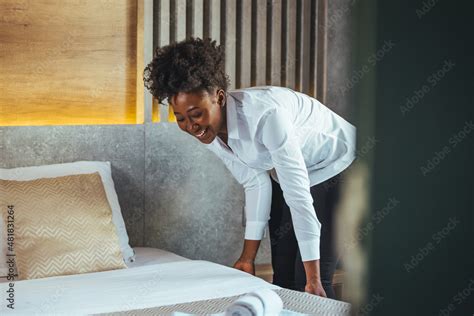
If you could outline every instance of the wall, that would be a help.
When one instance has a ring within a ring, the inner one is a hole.
[[[326,105],[351,122],[351,92],[339,88],[347,83],[351,64],[351,13],[353,4],[351,0],[317,1],[272,1],[271,6],[264,1],[243,1],[237,5],[232,1],[191,1],[191,6],[185,7],[185,1],[177,1],[174,6],[168,6],[169,0],[155,1],[155,46],[161,45],[193,35],[215,36],[216,41],[226,45],[227,70],[231,75],[232,88],[248,86],[252,83],[284,85],[318,96],[319,100],[326,99]],[[146,223],[147,245],[156,245],[170,247],[195,256],[205,253],[216,260],[230,264],[239,256],[243,242],[242,209],[244,198],[242,189],[219,160],[208,153],[193,139],[183,134],[172,125],[159,126],[149,130],[162,136],[159,145],[153,152],[154,157],[159,157],[159,161],[146,167],[164,171],[157,174],[160,180],[152,185],[162,192],[165,200],[150,202],[155,212]],[[257,258],[258,263],[270,263],[270,246],[268,235],[262,242]],[[318,78],[309,83],[309,60],[319,64]],[[259,63],[260,56],[256,42],[264,35],[263,58]],[[186,12],[188,18],[180,24],[173,24],[180,12]],[[275,64],[265,58],[265,54],[284,57]],[[177,193],[186,189],[186,198],[179,201]],[[186,230],[195,242],[191,242],[181,235]],[[268,23],[255,22],[259,13]],[[209,225],[213,218],[218,218],[215,225]],[[260,79],[255,73],[268,74]],[[327,35],[327,43],[323,45],[323,36]],[[251,32],[252,22],[257,31]],[[180,174],[169,178],[167,174]],[[317,94],[317,83],[321,89]],[[289,33],[281,35],[282,30]],[[164,152],[159,148],[168,148]],[[281,18],[286,15],[287,21]]]
[[[146,246],[163,248],[193,259],[203,259],[230,265],[238,258],[243,244],[242,209],[244,200],[243,189],[234,179],[217,157],[192,138],[178,129],[175,123],[160,122],[137,125],[36,126],[18,126],[0,127],[0,167],[15,167],[85,160],[107,160],[112,162],[112,170],[117,192],[131,240],[132,246]],[[328,37],[328,68],[327,85],[332,88],[345,79],[349,70],[350,51],[347,47],[348,24],[340,22],[328,25],[328,30],[332,35]],[[350,101],[335,88],[328,91],[328,105],[344,116],[350,107]],[[257,263],[271,262],[268,235],[263,241],[257,257]],[[347,12],[348,0],[336,0],[328,8],[328,17],[336,14],[336,10]]]
[[[0,81],[0,126],[9,126],[101,124],[132,124],[144,122],[139,114],[143,104],[137,98],[136,84],[137,64],[140,60],[137,55],[137,15],[137,0],[116,0],[112,6],[110,1],[85,0],[68,2],[39,0],[34,1],[20,0],[16,1],[0,0],[0,67],[2,75]]]

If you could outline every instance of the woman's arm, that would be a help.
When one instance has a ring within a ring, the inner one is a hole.
[[[311,293],[323,297],[327,297],[321,282],[320,271],[319,259],[317,260],[312,260],[303,262],[305,269],[306,277],[306,281],[305,292]]]
[[[248,261],[254,261],[256,257],[259,247],[261,240],[251,240],[245,239],[243,248],[242,253],[239,259],[239,260]]]
[[[255,267],[254,263],[264,231],[269,219],[270,214],[272,190],[271,181],[267,172],[255,172],[254,176],[249,178],[247,181],[242,182],[245,192],[245,213],[246,217],[245,238],[242,253],[233,267],[255,275]]]
[[[225,165],[239,183],[243,185],[245,193],[245,209],[246,221],[244,243],[242,253],[233,267],[249,273],[254,274],[254,263],[264,231],[270,216],[272,190],[272,186],[269,174],[265,171],[252,169],[237,159],[231,159],[219,156]]]
[[[251,240],[245,239],[242,253],[240,257],[236,262],[233,267],[240,270],[244,271],[253,275],[255,275],[255,260],[261,241],[259,240]]]
[[[313,203],[313,199],[310,193],[310,183],[306,166],[302,152],[291,121],[289,113],[282,108],[277,108],[268,112],[261,127],[261,142],[269,151],[282,189],[284,198],[290,209],[294,229],[305,270],[307,282],[305,290],[314,294],[325,296],[321,283],[319,267],[320,251],[319,253],[321,224],[317,218]]]

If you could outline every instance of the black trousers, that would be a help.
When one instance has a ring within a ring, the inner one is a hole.
[[[302,261],[293,227],[290,210],[284,199],[282,191],[279,184],[272,179],[272,201],[269,225],[273,274],[273,284],[286,288],[304,292],[306,282],[306,276],[304,266]],[[313,203],[317,217],[321,224],[320,251],[320,271],[322,284],[326,293],[329,298],[336,298],[332,286],[332,278],[336,268],[337,260],[333,233],[335,209],[337,201],[339,197],[339,190],[340,174],[336,176],[310,188],[310,191],[314,201]]]

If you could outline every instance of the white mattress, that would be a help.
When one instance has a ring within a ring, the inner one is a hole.
[[[79,315],[97,313],[101,313],[139,309],[238,295],[263,288],[276,289],[280,288],[244,272],[225,266],[206,261],[196,260],[191,260],[163,250],[148,248],[135,248],[136,254],[136,261],[129,264],[129,268],[117,270],[66,276],[20,281],[16,281],[14,286],[15,292],[15,315],[30,315],[34,313],[48,314],[57,313],[75,314]],[[3,302],[0,306],[0,314],[10,311],[6,306],[5,297],[2,297]],[[5,296],[8,286],[8,282],[0,283],[0,291]]]

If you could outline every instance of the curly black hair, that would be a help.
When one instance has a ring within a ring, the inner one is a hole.
[[[220,88],[227,92],[230,82],[228,77],[225,72],[225,53],[223,45],[217,45],[215,40],[195,38],[191,37],[189,39],[162,47],[156,48],[153,60],[145,67],[143,77],[145,86],[158,101],[160,104],[166,98],[168,98],[180,92],[198,92],[206,90],[210,93],[216,88]]]

